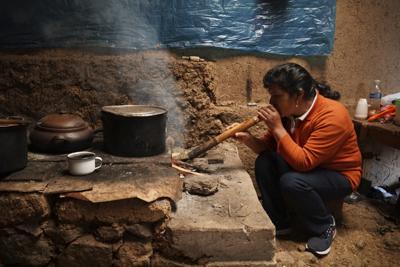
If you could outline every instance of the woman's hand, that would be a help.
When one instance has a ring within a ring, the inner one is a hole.
[[[234,134],[233,138],[237,141],[244,144],[249,144],[249,143],[253,138],[253,137],[250,133],[246,132],[238,132]]]
[[[279,140],[286,132],[285,128],[283,127],[281,117],[278,111],[270,104],[266,106],[259,109],[257,113],[260,119],[263,120],[268,127],[277,139]]]
[[[274,129],[279,127],[282,126],[281,118],[280,115],[276,109],[270,104],[266,106],[259,109],[257,113],[258,113],[259,118],[265,122],[269,129],[274,130]]]
[[[246,144],[246,140],[247,142],[253,136],[249,133],[247,132],[237,132],[231,137],[235,140],[241,143],[242,143]],[[230,125],[225,129],[227,130],[231,129],[240,124],[238,123],[234,123]]]
[[[251,149],[257,154],[258,154],[267,149],[265,142],[246,131],[241,131],[243,132],[237,132],[231,137],[235,140],[247,146]],[[240,123],[235,123],[227,127],[227,131],[228,130],[238,125]]]

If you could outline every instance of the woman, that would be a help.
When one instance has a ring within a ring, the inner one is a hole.
[[[340,99],[340,93],[331,90],[328,86],[316,82],[303,66],[292,63],[276,66],[267,72],[263,81],[271,96],[269,105],[258,110],[258,116],[265,123],[269,130],[265,136],[258,138],[246,132],[236,133],[236,139],[243,143],[259,154],[255,164],[255,175],[261,193],[263,206],[275,225],[277,235],[288,233],[290,229],[290,222],[289,211],[294,213],[311,235],[306,245],[307,249],[319,255],[325,255],[329,253],[332,241],[336,233],[334,217],[329,213],[324,203],[330,200],[343,198],[358,187],[361,177],[361,157],[352,121],[345,107],[337,101],[331,99]]]

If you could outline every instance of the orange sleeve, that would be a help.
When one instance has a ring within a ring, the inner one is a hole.
[[[291,167],[298,171],[308,171],[313,169],[330,159],[334,156],[348,138],[351,132],[348,128],[348,123],[345,116],[339,112],[335,113],[327,113],[318,118],[318,122],[311,122],[314,124],[312,132],[304,146],[302,147],[295,143],[293,139],[287,134],[279,140],[277,150],[279,154],[281,154]]]
[[[266,131],[268,132],[261,137],[259,139],[265,143],[268,149],[275,150],[276,150],[277,145],[275,140],[273,136],[270,132],[271,131]]]

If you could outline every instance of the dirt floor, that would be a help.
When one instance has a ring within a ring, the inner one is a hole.
[[[277,258],[278,266],[399,266],[400,258],[400,229],[399,225],[394,223],[393,218],[387,210],[385,211],[385,206],[378,203],[374,203],[369,200],[365,200],[357,203],[349,204],[344,204],[344,217],[342,222],[338,228],[337,235],[333,244],[330,254],[322,258],[318,258],[304,249],[304,245],[306,241],[304,237],[294,234],[289,239],[283,240],[277,240]]]

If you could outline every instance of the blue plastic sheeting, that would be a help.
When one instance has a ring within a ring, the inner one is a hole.
[[[327,55],[332,51],[334,38],[336,7],[336,0],[166,0],[7,0],[0,2],[0,48],[86,47],[109,47],[135,49],[144,49],[166,47],[176,48],[213,47],[236,49],[286,55]]]

